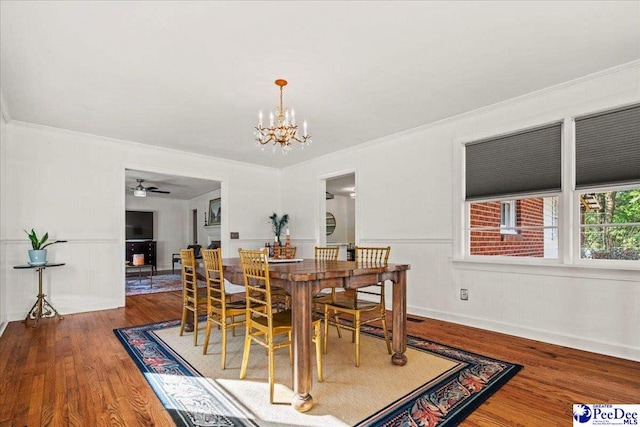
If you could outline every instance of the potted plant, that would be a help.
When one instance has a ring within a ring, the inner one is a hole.
[[[282,217],[278,218],[278,215],[274,212],[269,218],[274,233],[279,245],[281,245],[281,241],[280,238],[282,231],[288,222],[289,220],[289,215],[287,214],[282,215]]]
[[[31,265],[42,265],[46,264],[47,252],[45,248],[53,244],[67,242],[64,240],[57,240],[49,241],[48,231],[42,238],[38,237],[36,232],[32,228],[31,232],[24,231],[28,236],[31,242],[32,246],[32,250],[28,251],[29,256]]]

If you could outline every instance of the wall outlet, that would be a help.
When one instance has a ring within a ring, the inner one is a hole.
[[[468,289],[460,289],[460,299],[465,301],[468,300],[469,295],[468,294]]]

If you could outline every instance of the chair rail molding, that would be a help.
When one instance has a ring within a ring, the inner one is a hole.
[[[448,245],[453,243],[453,238],[360,238],[360,244],[366,243],[370,244],[375,243],[385,243],[393,244],[391,243],[406,244],[443,244]]]

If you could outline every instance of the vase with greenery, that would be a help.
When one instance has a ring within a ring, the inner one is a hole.
[[[280,237],[282,232],[284,228],[287,224],[289,220],[289,215],[285,214],[280,217],[274,212],[269,218],[272,229],[277,240],[279,245],[282,245]]]
[[[29,250],[28,252],[30,259],[32,265],[42,265],[46,263],[47,254],[47,250],[45,248],[53,244],[67,242],[64,240],[55,240],[49,241],[48,231],[40,239],[34,229],[32,229],[31,232],[24,230],[28,236],[31,242],[32,250]]]

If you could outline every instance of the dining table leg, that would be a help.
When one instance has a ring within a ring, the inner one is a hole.
[[[403,366],[407,363],[407,358],[405,354],[406,350],[406,323],[407,319],[406,304],[406,271],[398,271],[397,278],[393,286],[392,317],[392,346],[393,352],[392,359],[392,363],[396,365]]]
[[[313,400],[310,392],[312,383],[311,378],[311,357],[310,353],[311,343],[312,310],[311,297],[311,288],[309,283],[301,281],[300,282],[292,281],[291,286],[293,335],[292,339],[293,351],[293,384],[294,396],[292,401],[292,405],[298,412],[305,412],[309,410],[313,407]]]

